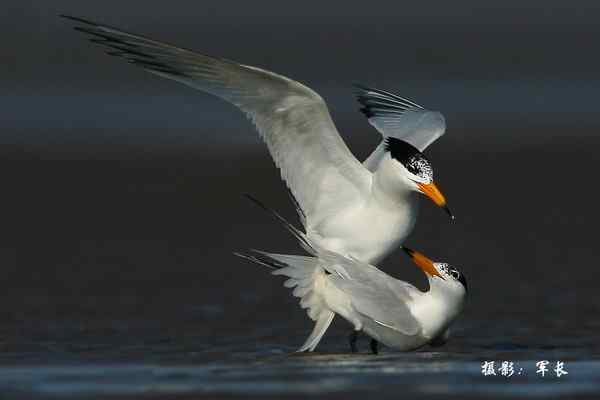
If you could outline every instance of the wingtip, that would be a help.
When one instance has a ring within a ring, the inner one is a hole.
[[[93,34],[93,32],[91,32],[89,28],[84,27],[80,26],[76,26],[72,28],[76,31],[85,33],[89,34]]]
[[[232,253],[234,256],[246,259],[250,259],[252,256],[249,250],[245,251],[233,251]]]
[[[58,16],[62,18],[63,18],[77,22],[78,22],[90,25],[97,25],[97,24],[89,20],[83,18],[70,15],[66,14],[59,14]]]
[[[363,96],[367,100],[374,97],[381,101],[389,102],[393,104],[398,104],[402,106],[407,110],[413,108],[419,109],[423,110],[425,108],[420,105],[408,99],[395,94],[391,92],[385,90],[379,89],[373,86],[364,85],[359,83],[354,83],[353,86],[355,88],[355,92],[360,101]]]
[[[355,81],[351,83],[351,86],[353,90],[354,94],[358,96],[367,92],[370,90],[369,86],[356,81]]]
[[[268,207],[254,196],[248,193],[243,193],[242,196],[246,198],[256,205],[263,209],[268,211],[269,210]]]

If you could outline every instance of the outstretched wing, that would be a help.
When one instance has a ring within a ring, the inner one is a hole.
[[[76,17],[63,16],[84,25],[74,28],[92,36],[92,41],[109,48],[108,54],[119,57],[154,74],[177,81],[219,97],[239,107],[256,125],[284,179],[306,216],[307,224],[340,207],[367,192],[371,182],[371,174],[352,154],[337,131],[323,99],[309,88],[297,82],[271,72],[227,60],[210,57]]]
[[[372,319],[378,323],[408,335],[416,335],[420,330],[420,325],[411,312],[408,305],[415,297],[419,295],[420,291],[410,284],[393,278],[371,265],[319,248],[319,259],[324,262],[320,265],[331,273],[330,278],[334,285],[347,294],[356,311]]]
[[[389,92],[360,85],[354,85],[357,99],[362,106],[361,110],[366,116],[370,124],[376,128],[384,137],[392,137],[403,140],[411,144],[421,151],[425,149],[445,132],[445,119],[441,113],[428,110],[413,102]],[[384,152],[384,142],[382,142],[363,164],[370,170],[374,171],[378,165]]]

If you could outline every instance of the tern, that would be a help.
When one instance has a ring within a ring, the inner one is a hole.
[[[308,315],[315,323],[313,331],[297,352],[314,351],[337,313],[352,325],[354,330],[350,337],[351,350],[355,353],[358,333],[363,332],[371,337],[371,351],[377,355],[379,343],[403,351],[418,349],[426,344],[441,345],[448,339],[450,325],[462,311],[467,293],[466,277],[458,269],[446,263],[433,261],[417,251],[402,247],[416,265],[427,275],[430,290],[424,292],[407,282],[393,278],[371,264],[325,249],[314,243],[305,235],[275,212],[267,209],[296,237],[310,256],[276,254],[255,250],[233,254],[273,269],[272,274],[288,277],[283,286],[293,288],[293,296],[300,298],[300,306],[307,311]]]
[[[62,15],[80,24],[74,28],[91,36],[91,41],[109,48],[107,54],[121,58],[158,76],[176,81],[216,96],[238,107],[254,123],[295,200],[307,237],[314,243],[329,250],[370,263],[378,262],[402,243],[414,227],[417,216],[417,193],[425,194],[452,217],[445,198],[434,182],[432,165],[422,151],[445,132],[445,119],[439,112],[430,111],[411,101],[389,92],[359,85],[355,87],[357,98],[369,122],[384,136],[382,141],[363,164],[355,158],[336,129],[325,102],[317,93],[300,83],[269,71],[223,59],[214,58],[81,18]]]

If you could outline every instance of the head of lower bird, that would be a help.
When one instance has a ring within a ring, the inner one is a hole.
[[[463,297],[467,292],[468,288],[465,276],[458,268],[447,263],[433,261],[422,254],[406,247],[401,248],[408,254],[411,259],[427,276],[431,287],[440,288]]]
[[[397,178],[401,180],[401,183],[412,190],[422,194],[429,198],[437,205],[445,210],[453,220],[454,218],[447,204],[445,197],[438,188],[433,179],[433,169],[429,160],[415,147],[409,143],[393,137],[389,137],[385,139],[385,149],[389,154],[391,160],[395,163],[395,167]]]

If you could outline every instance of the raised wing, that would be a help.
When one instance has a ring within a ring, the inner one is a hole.
[[[361,110],[366,116],[370,124],[376,128],[384,137],[394,137],[405,141],[411,144],[421,151],[425,149],[445,132],[445,119],[441,113],[428,110],[413,102],[389,92],[360,85],[354,85],[357,99],[362,106]],[[374,171],[378,165],[384,152],[384,142],[382,142],[363,164],[370,170]]]
[[[363,193],[367,193],[371,182],[371,174],[352,154],[336,130],[325,103],[319,95],[302,84],[268,71],[227,60],[210,57],[76,17],[63,16],[85,25],[74,28],[92,36],[92,41],[109,48],[108,54],[119,57],[154,74],[177,81],[219,97],[237,106],[253,121],[266,144],[285,181],[305,214],[308,226],[318,215],[327,215],[329,211],[343,207],[344,203],[354,201]]]
[[[419,295],[420,291],[409,283],[395,279],[371,265],[328,251],[319,249],[319,259],[323,261],[321,266],[331,273],[330,279],[337,287],[348,295],[353,307],[360,313],[383,325],[408,335],[416,335],[420,329],[420,325],[411,312],[407,304]]]

